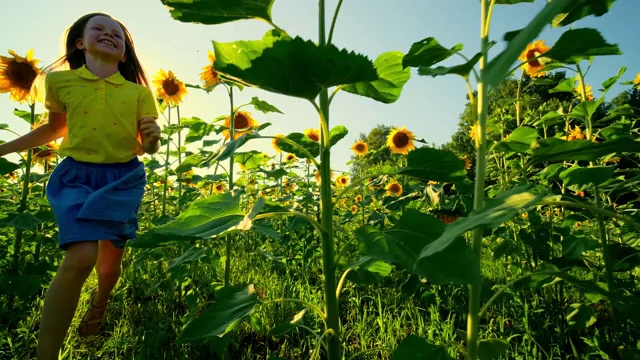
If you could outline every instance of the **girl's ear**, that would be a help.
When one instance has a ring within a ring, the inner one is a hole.
[[[76,41],[76,47],[82,51],[84,51],[85,50],[84,43],[82,38],[78,38]]]
[[[127,59],[126,53],[124,54],[123,55],[121,59],[120,62],[125,63]]]

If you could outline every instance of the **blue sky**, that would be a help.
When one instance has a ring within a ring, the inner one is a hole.
[[[76,19],[86,13],[98,11],[108,13],[123,22],[131,32],[139,55],[150,79],[160,68],[172,70],[180,79],[188,83],[198,83],[200,70],[207,62],[207,50],[212,49],[211,40],[224,42],[260,38],[271,27],[259,21],[244,21],[214,26],[181,23],[172,19],[168,11],[159,0],[32,0],[28,2],[11,1],[3,5],[0,15],[0,54],[12,49],[23,55],[32,47],[44,66],[50,64],[62,54],[63,33]],[[373,59],[383,52],[393,50],[408,51],[412,43],[432,35],[446,47],[463,42],[466,55],[472,55],[479,49],[479,0],[344,0],[333,41],[337,46],[364,54]],[[377,124],[406,127],[430,143],[441,144],[447,142],[457,126],[458,118],[464,107],[466,88],[461,78],[455,76],[435,78],[418,76],[415,71],[395,104],[384,104],[346,93],[337,95],[331,110],[331,125],[346,125],[350,134],[334,147],[332,163],[334,168],[347,170],[345,164],[351,155],[349,148],[361,132],[367,132]],[[605,79],[615,74],[622,65],[629,69],[622,80],[632,80],[640,69],[640,52],[637,48],[636,34],[640,33],[640,24],[637,20],[640,4],[639,0],[618,0],[604,17],[583,19],[573,27],[596,27],[609,42],[618,44],[625,55],[596,58],[586,81],[596,90]],[[317,114],[306,101],[246,88],[237,96],[236,103],[248,102],[253,95],[270,102],[286,114],[268,114],[252,111],[259,122],[274,123],[264,134],[287,133],[317,126]],[[274,22],[291,34],[317,40],[317,0],[276,0],[272,11]],[[492,39],[499,42],[492,55],[503,48],[502,33],[524,27],[544,4],[546,0],[539,0],[534,3],[497,7],[492,22]],[[228,112],[228,98],[221,87],[209,95],[192,89],[181,107],[181,116],[211,120]],[[28,129],[24,122],[11,114],[14,108],[28,109],[9,100],[8,94],[0,94],[0,123],[8,123],[14,131],[25,133]],[[538,37],[551,46],[565,29],[547,29]],[[273,153],[267,140],[259,140],[249,147]],[[338,0],[327,0],[327,9],[332,12]],[[612,97],[626,88],[617,85],[608,96]],[[8,140],[9,134],[0,132],[0,139]],[[38,103],[37,112],[44,111],[42,104]]]

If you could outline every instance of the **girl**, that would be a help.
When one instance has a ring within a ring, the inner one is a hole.
[[[64,136],[58,152],[66,157],[51,174],[47,187],[47,195],[59,227],[59,246],[67,252],[45,296],[37,350],[38,360],[56,359],[76,309],[83,284],[95,265],[98,276],[98,287],[92,294],[88,309],[80,322],[79,335],[84,336],[98,333],[105,313],[110,293],[120,277],[124,243],[135,236],[138,224],[136,219],[146,184],[145,168],[136,155],[156,153],[159,147],[160,129],[156,123],[157,111],[142,68],[135,53],[130,35],[122,24],[106,14],[92,13],[81,17],[69,28],[66,37],[66,53],[58,64],[68,63],[70,70],[49,73],[45,80],[46,97],[45,106],[49,111],[49,122],[25,135],[0,146],[0,156],[45,144]]]

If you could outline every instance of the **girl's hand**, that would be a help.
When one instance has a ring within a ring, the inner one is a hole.
[[[146,153],[151,154],[156,153],[159,149],[159,141],[161,137],[161,133],[160,128],[157,124],[154,118],[149,117],[142,119],[139,123],[139,132],[141,136],[142,142],[142,147]]]

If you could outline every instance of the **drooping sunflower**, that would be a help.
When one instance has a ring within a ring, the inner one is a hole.
[[[354,205],[352,205],[350,209],[350,212],[355,215],[358,211],[358,206]]]
[[[295,162],[297,159],[296,155],[290,153],[286,155],[285,160],[287,162]]]
[[[523,51],[518,59],[524,62],[527,62],[522,65],[522,71],[527,74],[531,77],[539,77],[544,76],[546,72],[542,70],[546,64],[546,59],[539,57],[543,54],[550,50],[550,47],[546,46],[544,40],[539,40],[527,45],[527,48]]]
[[[169,106],[176,106],[183,101],[183,97],[187,94],[187,90],[183,82],[177,79],[170,69],[167,74],[163,69],[160,69],[156,75],[154,76],[153,83],[156,89],[156,96]]]
[[[210,88],[221,82],[221,80],[219,77],[218,72],[214,70],[214,64],[216,59],[214,53],[209,50],[208,53],[209,64],[202,68],[201,72],[200,77],[203,82],[204,87]]]
[[[320,133],[318,129],[309,128],[309,129],[304,130],[304,134],[310,139],[313,141],[318,142],[320,141]]]
[[[33,58],[33,49],[30,49],[24,57],[19,56],[14,50],[8,50],[11,57],[7,56],[0,56],[0,93],[4,93],[11,92],[10,98],[21,103],[25,101],[31,104],[35,102],[38,96],[37,91],[33,84],[36,79],[42,70],[37,66],[40,60]]]
[[[583,101],[590,101],[594,100],[593,92],[591,86],[587,84],[584,85],[584,90],[582,84],[582,83],[583,82],[579,81],[574,89],[578,94],[580,99]]]
[[[223,183],[217,183],[213,185],[213,191],[215,194],[219,194],[224,192],[226,188],[225,184]]]
[[[357,203],[361,203],[363,199],[362,195],[358,194],[357,196],[356,194],[355,201]]]
[[[407,155],[409,151],[415,149],[414,141],[413,141],[415,137],[414,134],[403,126],[400,130],[397,126],[394,130],[392,130],[387,139],[387,145],[390,149],[392,153]]]
[[[244,134],[248,134],[252,132],[254,128],[258,127],[258,122],[252,117],[250,113],[243,111],[239,110],[235,112],[234,118],[234,139],[238,138]],[[231,125],[230,116],[225,119],[224,125],[227,129],[223,130],[222,132],[226,139],[230,138],[230,130]]]
[[[368,145],[365,141],[359,140],[353,144],[351,148],[354,153],[358,156],[362,156],[366,154],[368,150]]]
[[[281,138],[284,138],[284,134],[277,134],[276,133],[275,138],[274,137],[271,141],[272,146],[277,153],[283,152],[282,151],[278,145]]]
[[[394,196],[400,196],[402,193],[402,187],[397,181],[393,181],[386,186],[386,191],[387,195]]]
[[[337,177],[335,181],[335,184],[340,187],[343,187],[348,185],[350,181],[349,182],[349,177],[344,175],[341,175]]]

